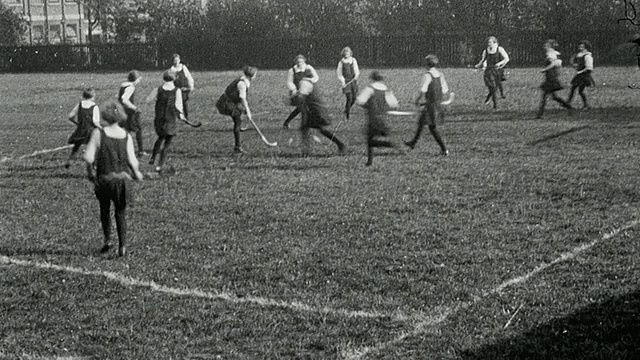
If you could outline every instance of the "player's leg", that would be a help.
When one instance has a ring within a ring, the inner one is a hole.
[[[185,118],[189,119],[189,110],[188,103],[190,91],[182,91],[182,99],[183,111]]]
[[[149,165],[154,165],[157,157],[160,153],[164,139],[164,137],[162,136],[158,136],[158,138],[154,144],[152,155],[149,161]]]
[[[321,134],[328,138],[336,144],[340,153],[343,153],[345,149],[345,146],[343,142],[338,139],[332,131],[328,130],[325,128],[321,127],[319,130]]]
[[[136,131],[135,136],[138,147],[138,156],[141,157],[145,155],[143,144],[143,138],[142,129],[140,129]]]
[[[566,101],[558,96],[555,91],[551,93],[552,99],[557,102],[563,107],[567,109],[572,109],[571,105]]]
[[[118,252],[119,256],[123,256],[126,254],[127,236],[126,206],[115,206],[115,218],[117,231],[119,242],[119,250]]]
[[[412,140],[410,141],[405,141],[405,144],[412,149],[414,148],[421,135],[425,122],[427,114],[427,112],[423,110],[420,115],[418,121],[416,131]]]
[[[159,163],[158,167],[161,168],[164,166],[167,157],[170,151],[174,136],[172,135],[166,135],[164,138],[164,146],[161,151]]]
[[[234,124],[233,130],[234,136],[234,152],[237,153],[244,153],[244,150],[242,149],[240,136],[242,119],[241,118],[241,114],[233,116],[232,115],[232,119]]]
[[[128,121],[131,125],[130,126],[131,131],[133,131],[138,149],[137,154],[139,158],[148,154],[144,152],[143,140],[142,127],[140,116],[141,118],[141,112],[135,112],[128,115]]]
[[[570,104],[572,101],[575,94],[575,92],[578,87],[576,85],[572,85],[570,91],[569,95],[566,101],[566,102]]]
[[[490,79],[488,83],[488,84],[490,99],[492,103],[493,109],[497,109],[497,95],[498,87],[500,86],[500,82],[498,78],[499,74],[497,70],[493,70],[490,75]]]
[[[353,93],[354,92],[350,92],[345,94],[346,100],[345,104],[345,108],[344,112],[347,120],[349,120],[350,116],[350,110],[355,102],[355,97]]]
[[[366,166],[371,166],[373,161],[373,143],[374,137],[370,135],[367,135],[367,159]]]
[[[549,93],[543,90],[541,95],[541,99],[538,111],[536,116],[538,119],[542,118],[546,104],[547,98],[549,94]]]
[[[111,201],[109,197],[104,194],[98,194],[98,198],[100,207],[100,219],[102,227],[103,233],[103,246],[101,250],[102,253],[106,252],[110,249],[111,243],[111,231],[112,233],[111,224],[110,209],[111,205]],[[99,189],[95,191],[103,191]]]
[[[448,155],[448,150],[447,150],[444,142],[440,134],[437,129],[436,125],[429,125],[429,130],[433,137],[441,148],[441,154],[444,155]]]
[[[283,125],[284,128],[288,128],[289,127],[289,123],[301,112],[299,108],[297,107],[295,107],[293,111],[292,111],[284,122]]]
[[[303,123],[300,129],[301,135],[302,150],[302,154],[305,156],[310,155],[311,151],[311,147],[310,136],[309,131],[311,130],[304,124],[304,120],[303,118]]]
[[[65,168],[69,168],[71,160],[73,160],[76,156],[79,151],[80,147],[81,147],[81,143],[74,143],[70,154],[68,159],[66,163],[65,164]]]
[[[586,96],[584,92],[584,91],[586,87],[585,85],[581,85],[578,89],[579,95],[581,96],[583,103],[583,108],[585,109],[589,109],[590,107]]]

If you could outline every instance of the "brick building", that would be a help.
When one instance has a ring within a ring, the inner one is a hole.
[[[25,43],[30,44],[35,44],[81,43],[86,42],[89,24],[86,18],[84,6],[76,0],[0,0],[22,16],[27,22],[28,27],[25,36]]]
[[[84,43],[89,42],[88,35],[89,24],[85,7],[80,0],[0,0],[22,16],[27,22],[28,27],[25,36],[24,43],[33,45],[42,44],[77,43]],[[207,4],[207,0],[193,0],[196,5],[204,10]],[[102,31],[98,28],[92,31],[93,36],[99,35]]]

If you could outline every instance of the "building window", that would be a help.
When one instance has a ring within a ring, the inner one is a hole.
[[[32,28],[32,39],[34,44],[41,44],[45,42],[44,33],[44,27],[41,25],[33,25]]]
[[[58,24],[53,24],[49,26],[49,35],[48,39],[50,44],[58,44],[62,41],[61,30],[61,26]]]
[[[56,4],[60,2],[60,0],[48,0],[48,3],[52,4],[50,3],[54,3]]]
[[[79,41],[77,31],[77,25],[75,24],[68,24],[70,25],[66,25],[66,33],[65,31],[66,38],[66,42],[69,43],[78,43]]]

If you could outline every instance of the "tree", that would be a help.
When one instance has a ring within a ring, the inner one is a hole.
[[[26,29],[26,21],[17,13],[16,13],[2,2],[0,2],[0,45],[5,46],[14,46],[20,44]]]
[[[131,35],[137,33],[145,35],[147,39],[156,41],[165,38],[187,33],[194,36],[198,36],[198,32],[210,32],[209,26],[205,22],[205,14],[196,5],[194,1],[186,0],[129,0],[129,6],[120,8],[114,18],[115,30],[120,41],[127,41]]]
[[[123,9],[127,9],[130,5],[130,1],[126,0],[76,0],[77,3],[84,6],[89,24],[88,29],[88,35],[89,41],[93,41],[93,31],[99,27],[102,33],[103,42],[109,40],[109,34],[115,34],[114,24],[115,24],[114,20]]]

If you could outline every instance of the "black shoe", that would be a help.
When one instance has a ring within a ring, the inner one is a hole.
[[[70,168],[70,164],[68,161],[67,163],[65,163],[64,167],[66,168],[64,169],[69,169]]]
[[[415,147],[415,143],[413,143],[409,141],[405,141],[404,144],[408,147],[413,150]]]
[[[104,253],[103,254],[109,251],[111,247],[109,244],[104,244],[100,251],[100,253]]]
[[[241,147],[234,147],[234,154],[246,154],[247,152]]]
[[[118,254],[119,257],[124,257],[126,254],[126,247],[122,246],[123,247],[119,247]]]
[[[289,129],[289,125],[286,121],[284,124],[283,122],[283,128],[285,129]]]
[[[153,156],[149,161],[148,165],[149,164],[150,165],[154,165],[155,163],[155,159]]]
[[[447,150],[443,150],[442,152],[441,150],[441,155],[443,156],[447,156],[449,155],[449,151]]]
[[[345,144],[344,146],[343,144],[338,146],[338,152],[340,155],[344,155],[346,153],[346,149]]]

